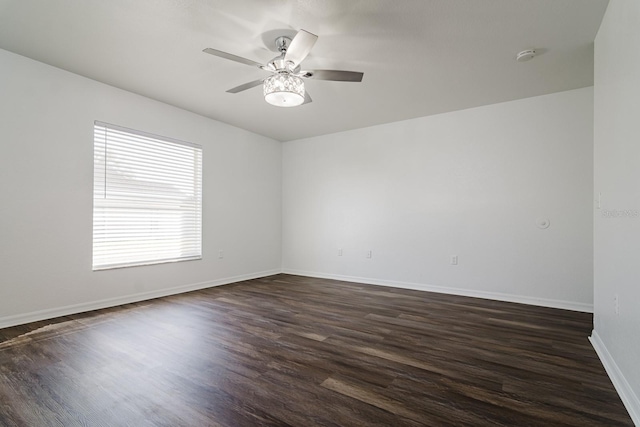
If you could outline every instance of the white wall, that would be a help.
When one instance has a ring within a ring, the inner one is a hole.
[[[281,143],[124,91],[0,50],[0,327],[65,313],[244,278],[279,272],[281,263]],[[94,119],[199,144],[204,148],[203,260],[92,272],[92,223],[93,127]],[[225,259],[218,259],[218,250],[225,250]]]
[[[595,327],[592,340],[611,377],[636,424],[640,425],[640,315],[640,78],[640,1],[616,0],[610,2],[595,42],[595,112],[594,116],[595,198],[601,193],[601,209],[595,209],[594,253]],[[619,309],[616,315],[615,296],[619,300]]]
[[[283,268],[285,272],[479,296],[588,311],[592,310],[592,188],[593,94],[592,87],[290,142],[283,144]],[[548,230],[536,227],[537,218],[551,220]],[[452,254],[460,257],[458,266],[449,265]],[[372,259],[364,256],[371,249]]]

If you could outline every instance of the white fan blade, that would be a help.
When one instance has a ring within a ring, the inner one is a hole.
[[[241,57],[225,52],[210,48],[205,48],[203,52],[216,56],[237,62],[252,66],[255,66],[261,68],[263,67],[263,65],[255,61]]]
[[[229,93],[237,93],[254,87],[259,85],[263,83],[263,80],[254,80],[256,81],[249,82],[230,89],[225,92]]]
[[[299,74],[301,77],[306,78],[322,80],[338,81],[355,82],[361,82],[363,77],[363,72],[358,72],[339,70],[309,70],[307,71],[301,71]]]
[[[285,61],[289,61],[293,63],[294,67],[299,65],[307,56],[316,42],[318,37],[318,36],[301,29],[294,38],[287,49],[284,59]]]

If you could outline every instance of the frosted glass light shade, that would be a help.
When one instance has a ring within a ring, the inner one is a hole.
[[[270,104],[281,107],[291,107],[300,105],[304,102],[305,96],[304,82],[301,78],[285,73],[280,73],[269,77],[263,82],[263,93],[266,101]]]

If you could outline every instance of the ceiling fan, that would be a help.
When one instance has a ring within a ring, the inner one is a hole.
[[[281,54],[264,65],[252,60],[241,57],[225,52],[210,48],[206,48],[202,52],[258,68],[273,73],[267,78],[249,82],[227,90],[228,93],[237,93],[257,86],[262,84],[265,100],[272,105],[283,107],[292,107],[311,102],[312,100],[305,88],[303,79],[309,79],[350,82],[361,82],[364,74],[360,72],[337,70],[301,70],[301,63],[307,56],[319,37],[302,29],[292,38],[285,36],[281,36],[275,39],[276,48]]]

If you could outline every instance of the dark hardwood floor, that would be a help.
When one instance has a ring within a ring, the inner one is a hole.
[[[285,275],[278,275],[201,291],[0,330],[0,426],[12,426],[494,426],[633,426],[631,421],[588,340],[593,318],[589,314],[470,298]]]

